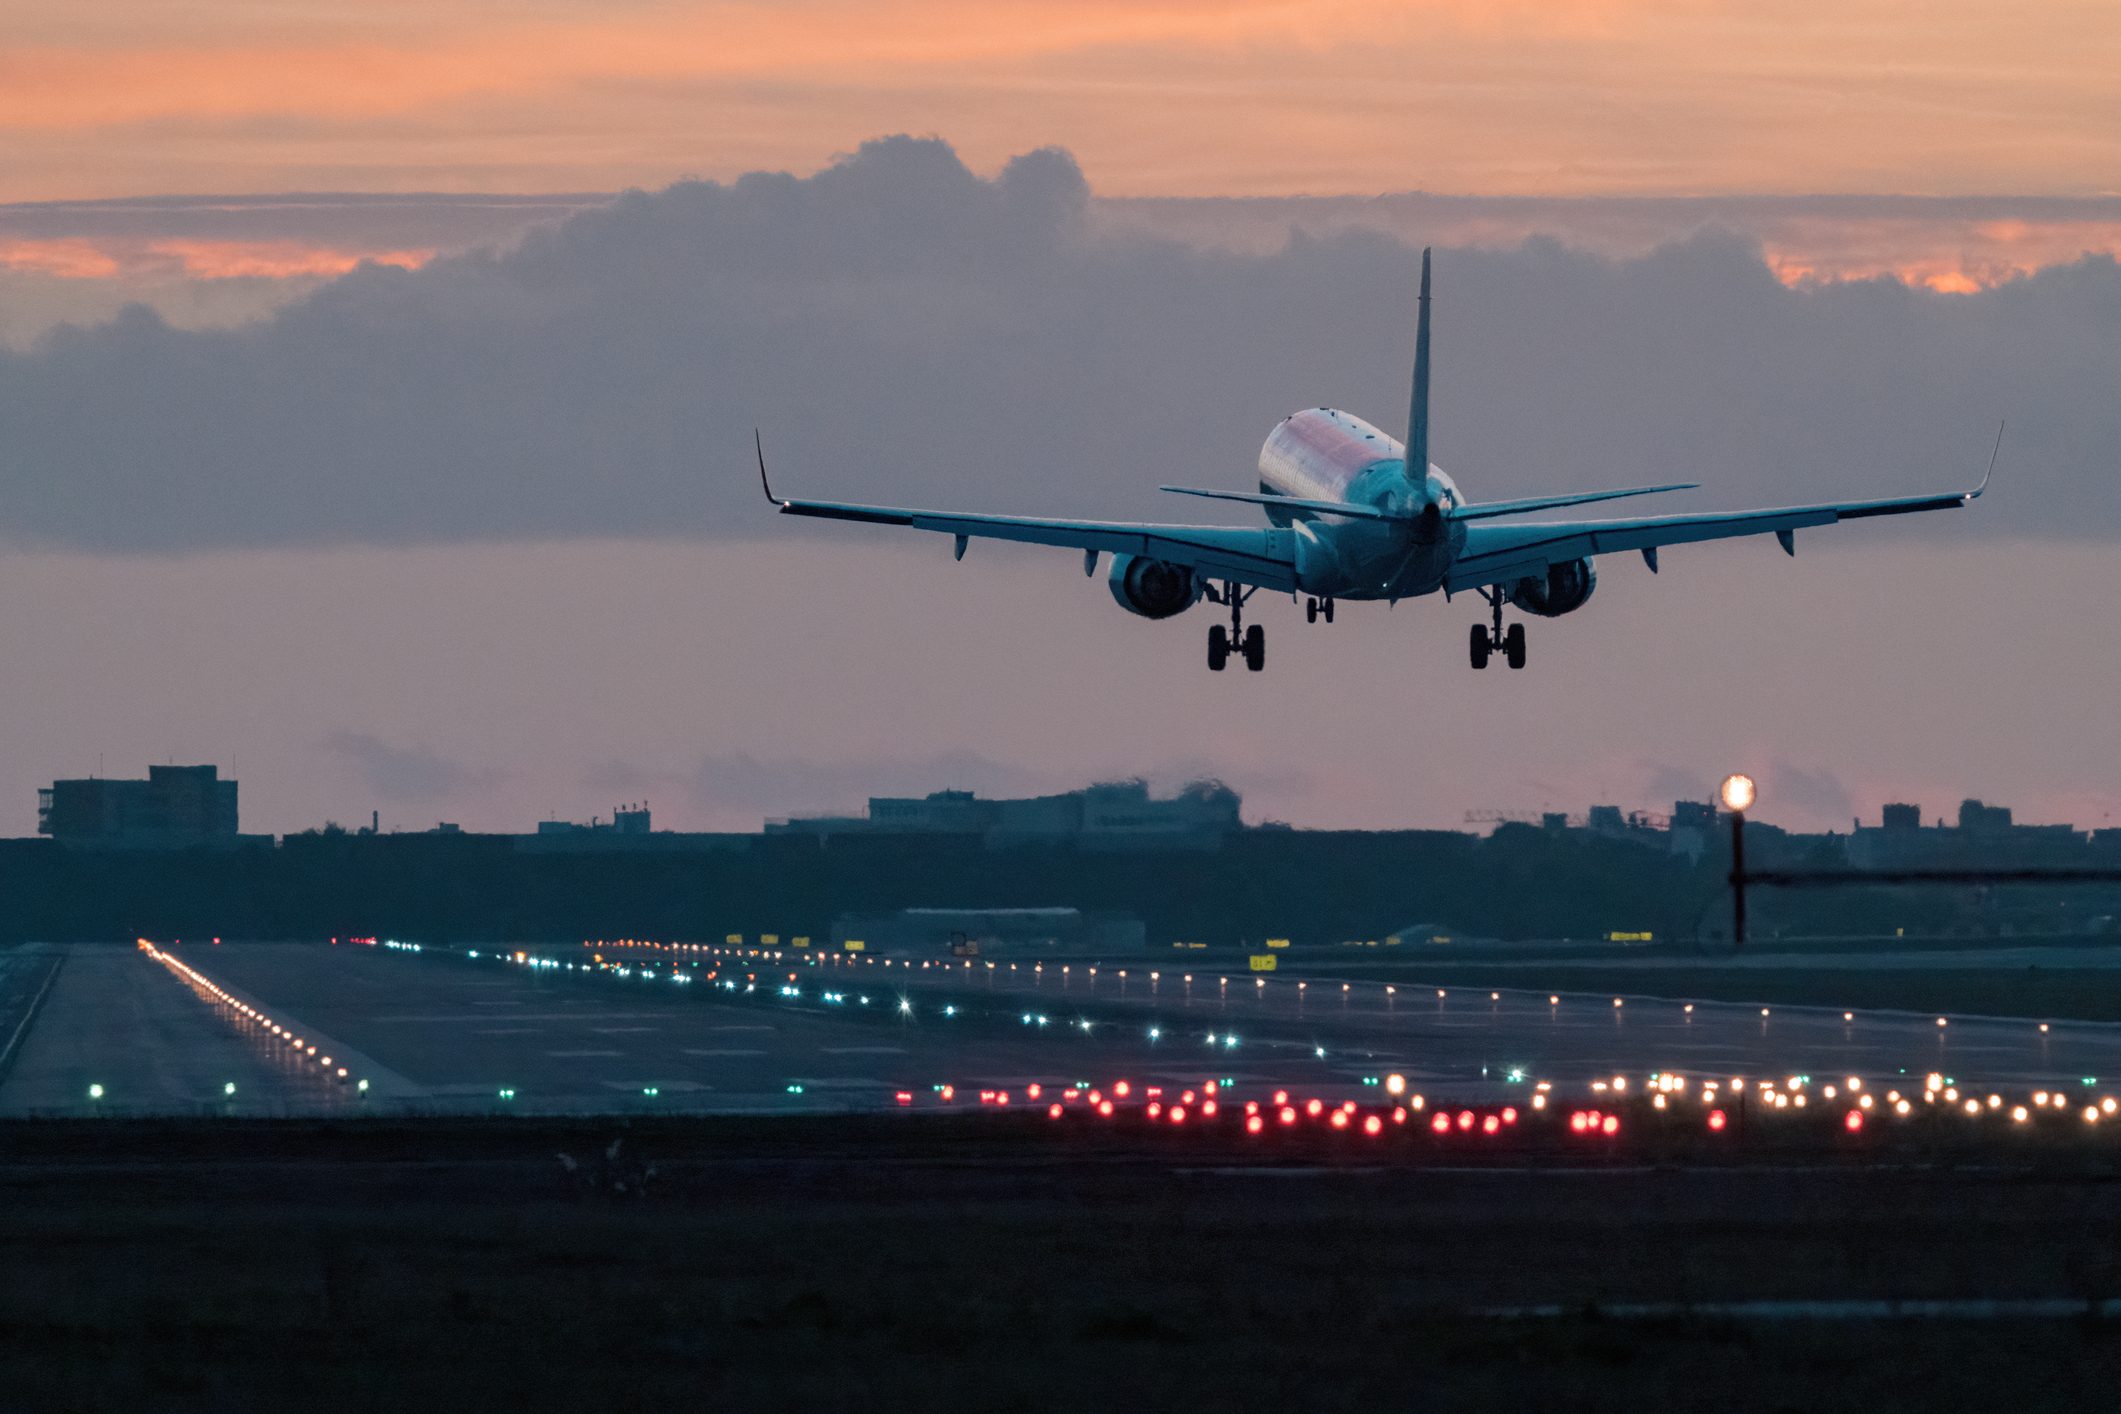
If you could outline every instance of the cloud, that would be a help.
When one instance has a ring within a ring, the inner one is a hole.
[[[505,779],[505,773],[462,765],[423,746],[398,746],[366,733],[339,729],[319,743],[324,751],[349,766],[377,800],[391,805],[429,802],[482,791]]]
[[[1810,823],[1816,828],[1845,829],[1858,813],[1854,795],[1832,771],[1824,768],[1806,768],[1778,757],[1771,762],[1762,782],[1763,800],[1774,802],[1779,809],[1778,818],[1792,818]]]
[[[1415,250],[1369,230],[1300,239],[1261,254],[1213,251],[1096,222],[1083,176],[1064,152],[1033,151],[985,180],[937,140],[883,139],[810,178],[767,173],[634,195],[531,231],[513,247],[440,257],[415,271],[366,264],[263,322],[237,330],[178,331],[143,309],[0,356],[0,535],[51,545],[165,552],[220,546],[437,543],[588,536],[781,537],[799,533],[765,512],[748,466],[751,427],[762,426],[780,490],[853,499],[1111,517],[1186,515],[1150,489],[1166,480],[1247,486],[1261,436],[1292,407],[1334,402],[1394,427],[1404,404]],[[1709,231],[1633,259],[1613,260],[1548,242],[1439,254],[1435,453],[1477,495],[1516,495],[1682,476],[1711,483],[1692,505],[1883,494],[1969,484],[2000,412],[2016,429],[1977,529],[2106,535],[2121,527],[2121,402],[2111,396],[2112,330],[2121,314],[2121,268],[2093,258],[1968,296],[1945,296],[1881,282],[1788,289],[1746,239]]]

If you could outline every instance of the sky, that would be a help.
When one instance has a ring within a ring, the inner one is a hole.
[[[522,828],[646,798],[663,825],[720,829],[942,786],[1041,792],[1117,776],[1229,778],[1255,818],[1321,826],[1457,825],[1469,810],[1664,808],[1741,766],[1763,779],[1765,818],[1823,829],[1903,798],[1945,815],[1967,794],[2095,827],[2121,807],[2121,628],[2108,612],[2121,515],[2120,16],[2107,4],[1438,3],[854,4],[36,3],[13,11],[0,73],[0,804],[0,833],[33,828],[35,787],[52,777],[212,759],[242,779],[245,828],[280,831],[380,812],[387,827]],[[1699,479],[1675,510],[1950,489],[1976,480],[2001,416],[2011,420],[1995,491],[1973,511],[1803,534],[1795,561],[1750,541],[1609,564],[1580,614],[1533,624],[1530,669],[1473,675],[1461,661],[1471,603],[1355,607],[1330,628],[1260,600],[1272,647],[1265,675],[1205,672],[1206,610],[1156,625],[1125,615],[1070,555],[977,547],[775,519],[753,489],[752,426],[790,493],[1031,513],[1194,519],[1158,482],[1247,486],[1263,434],[1294,407],[1330,402],[1393,427],[1403,413],[1418,245],[1439,253],[1434,456],[1477,497]]]

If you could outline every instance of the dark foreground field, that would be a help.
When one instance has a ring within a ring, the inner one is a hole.
[[[827,1410],[1510,1409],[2034,1410],[2112,1408],[2121,1382],[2121,1329],[2084,1315],[2032,1320],[1622,1318],[1609,1309],[1626,1302],[2121,1296],[2121,1173],[2106,1145],[1985,1153],[1917,1139],[1856,1154],[1824,1134],[1753,1153],[1676,1144],[1439,1155],[1325,1144],[1233,1159],[1234,1144],[1141,1131],[1072,1136],[1029,1119],[722,1121],[685,1124],[21,1125],[0,1129],[0,1386],[9,1409],[823,1409]],[[1508,1319],[1492,1308],[1552,1303],[1565,1315]]]

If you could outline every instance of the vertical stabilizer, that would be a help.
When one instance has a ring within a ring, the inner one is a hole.
[[[1425,247],[1423,251],[1418,306],[1418,319],[1406,448],[1408,477],[1418,486],[1426,480],[1430,463],[1429,450],[1430,318],[1431,250]]]

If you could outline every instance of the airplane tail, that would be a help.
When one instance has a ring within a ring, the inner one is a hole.
[[[1431,249],[1424,247],[1418,303],[1418,320],[1407,435],[1405,444],[1408,476],[1418,487],[1426,480],[1430,463],[1428,452],[1430,366],[1430,321]]]

